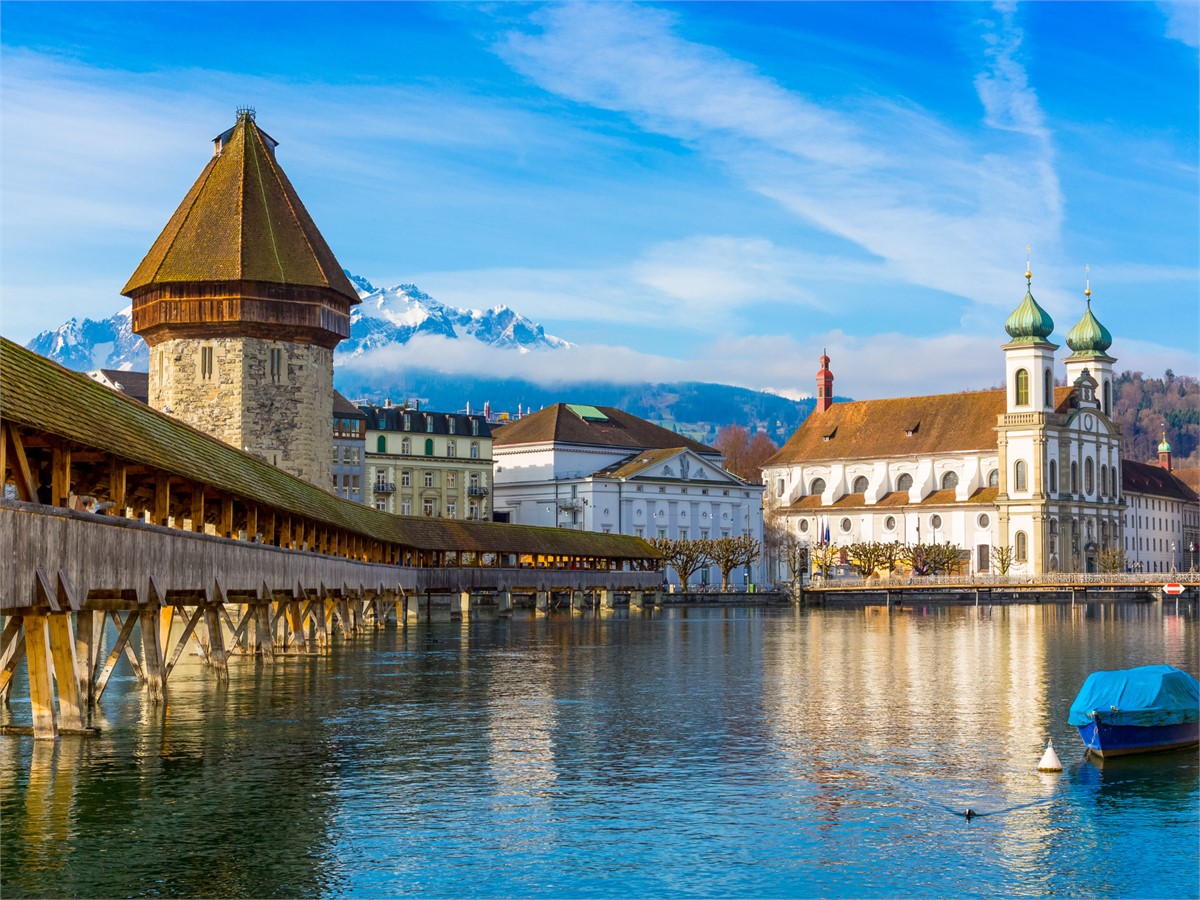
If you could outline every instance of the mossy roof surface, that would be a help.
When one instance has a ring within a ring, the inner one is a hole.
[[[333,289],[354,304],[361,301],[275,157],[272,140],[261,133],[251,117],[243,117],[231,131],[219,154],[210,160],[121,292],[128,295],[141,288],[160,284],[247,281]]]
[[[0,413],[7,421],[219,489],[286,514],[297,515],[378,540],[423,550],[456,550],[618,558],[656,558],[660,555],[638,537],[542,527],[392,515],[333,495],[236,448],[0,337]]]

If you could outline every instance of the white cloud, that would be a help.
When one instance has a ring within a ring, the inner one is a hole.
[[[1200,48],[1200,5],[1194,0],[1158,0],[1157,5],[1166,18],[1166,36],[1194,48]]]

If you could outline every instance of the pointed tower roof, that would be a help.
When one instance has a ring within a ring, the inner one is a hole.
[[[121,292],[129,296],[145,288],[177,283],[253,282],[335,290],[353,305],[360,301],[357,294],[275,158],[276,141],[257,127],[253,110],[240,108],[236,125],[214,139],[215,153]]]
[[[1054,328],[1053,320],[1045,310],[1038,305],[1031,292],[1031,271],[1027,268],[1026,274],[1027,282],[1027,291],[1023,300],[1007,319],[1005,329],[1012,339],[1012,344],[1046,343]]]

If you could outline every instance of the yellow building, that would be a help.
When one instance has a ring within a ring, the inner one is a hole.
[[[366,416],[365,502],[379,509],[397,514],[491,521],[492,437],[485,417],[481,415],[424,411],[414,407],[385,405],[359,407]]]

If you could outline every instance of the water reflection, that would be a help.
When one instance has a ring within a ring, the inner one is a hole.
[[[1103,608],[1059,606],[812,610],[695,610],[436,624],[373,632],[324,656],[278,657],[273,665],[234,658],[228,682],[218,682],[195,660],[181,660],[166,708],[141,704],[132,679],[116,680],[104,700],[105,731],[97,738],[35,744],[24,737],[0,740],[4,896],[326,896],[330,895],[541,896],[686,895],[827,896],[1078,894],[1195,896],[1199,834],[1196,754],[1092,764],[1065,715],[1088,671],[1159,661],[1197,671],[1195,616],[1146,604]],[[1058,776],[1034,771],[1049,736],[1066,767]],[[1177,848],[1169,862],[1141,858],[1151,841]]]

